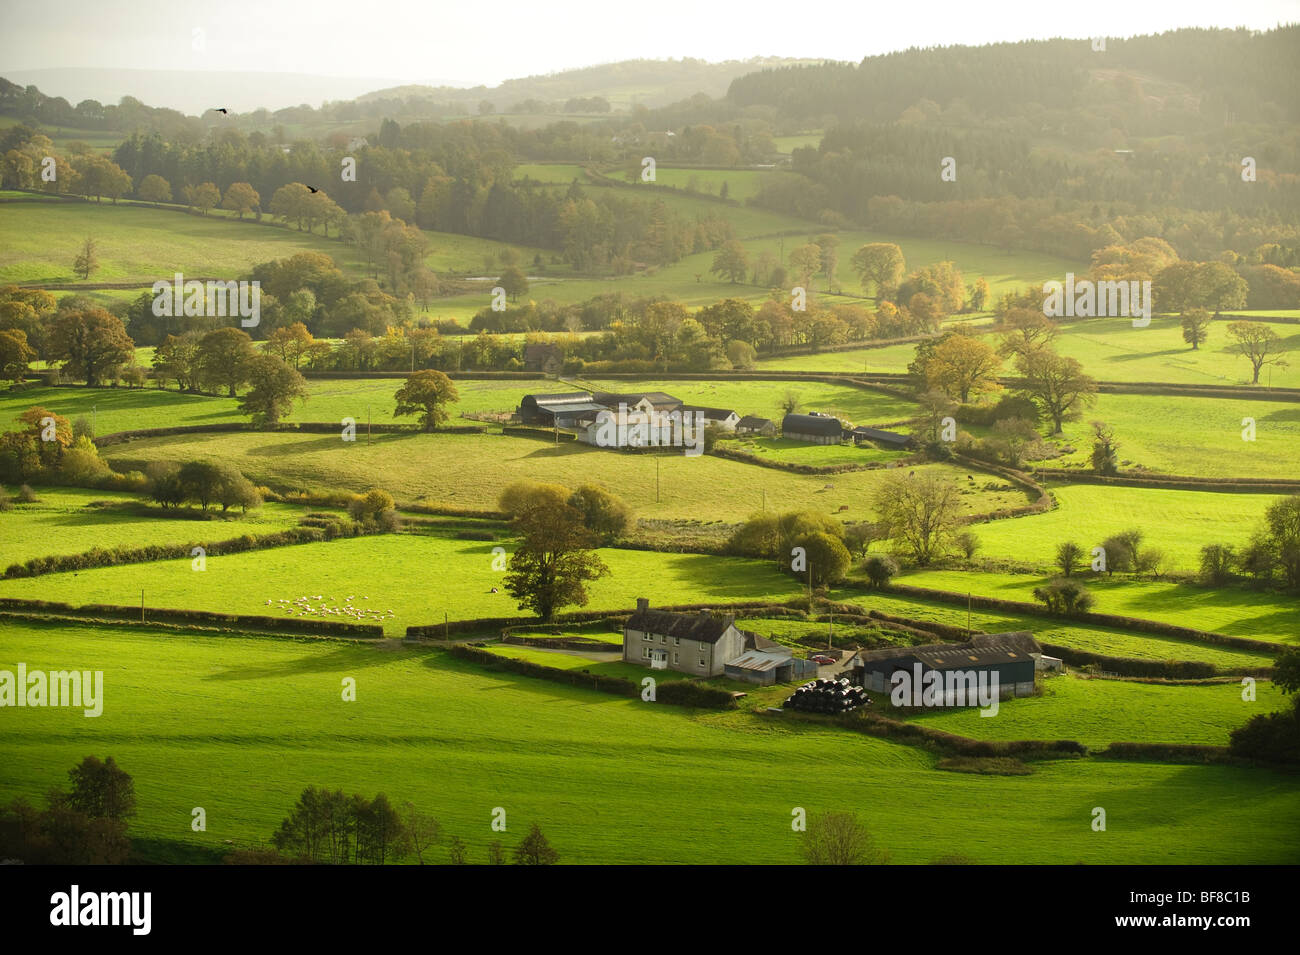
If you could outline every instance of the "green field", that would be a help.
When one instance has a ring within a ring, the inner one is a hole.
[[[1116,578],[1108,579],[1089,573],[1081,577],[1096,599],[1094,611],[1161,621],[1174,625],[1287,644],[1300,643],[1300,603],[1286,595],[1243,588],[1212,589],[1171,582],[1139,581]],[[907,574],[896,579],[902,584],[1029,602],[1033,602],[1032,590],[1047,579],[1035,576],[934,570]]]
[[[216,851],[267,841],[304,787],[312,784],[412,801],[469,844],[472,861],[483,862],[494,807],[506,808],[508,846],[536,820],[565,863],[647,862],[786,863],[798,861],[790,810],[855,810],[899,863],[919,863],[957,852],[981,862],[1194,863],[1293,863],[1300,854],[1300,787],[1292,777],[1263,770],[1089,760],[1039,763],[1030,777],[985,777],[934,771],[934,756],[917,749],[781,717],[695,713],[502,673],[488,673],[436,653],[269,639],[212,638],[20,625],[0,636],[0,664],[26,663],[29,669],[97,668],[105,673],[104,714],[95,720],[64,708],[24,709],[0,724],[0,795],[40,800],[86,754],[112,755],[134,778],[139,810],[131,829],[136,836],[201,845]],[[647,806],[676,803],[728,808],[726,812],[647,814]],[[1030,827],[989,811],[989,805],[1013,805]],[[1091,831],[1092,808],[1107,808],[1107,833]],[[189,830],[194,806],[207,811],[207,832]],[[340,701],[343,678],[356,679],[357,702]]]
[[[1186,660],[1210,663],[1220,668],[1237,669],[1271,666],[1276,653],[1233,649],[1211,644],[1179,640],[1090,624],[1079,624],[1047,616],[972,608],[968,616],[967,607],[958,604],[871,593],[863,597],[853,596],[845,598],[855,605],[899,617],[961,627],[991,633],[1031,631],[1041,643],[1065,646],[1104,655],[1152,660]],[[907,576],[903,582],[919,585],[921,581]]]
[[[1164,382],[1174,384],[1236,385],[1251,383],[1250,364],[1230,348],[1226,319],[1210,325],[1208,342],[1195,351],[1183,342],[1178,316],[1156,315],[1146,328],[1133,328],[1130,319],[1102,318],[1060,325],[1055,347],[1060,354],[1079,360],[1088,374],[1101,381],[1128,382]],[[761,359],[758,366],[771,371],[826,371],[880,373],[902,373],[915,356],[915,345],[911,344]],[[1261,376],[1261,384],[1292,388],[1300,387],[1300,365],[1292,361],[1288,367],[1267,366]],[[1292,353],[1300,347],[1300,328],[1294,324],[1270,323]],[[973,267],[974,260],[963,250],[956,260],[964,272]],[[1009,281],[997,294],[1032,282]],[[994,345],[999,337],[989,333],[984,339]],[[1285,314],[1271,309],[1266,315]],[[850,288],[848,278],[843,278],[846,290]]]
[[[955,734],[980,739],[1002,740],[1037,739],[1073,739],[1098,750],[1113,742],[1145,741],[1178,744],[1228,745],[1228,733],[1246,722],[1253,715],[1281,710],[1288,700],[1271,682],[1257,681],[1255,701],[1244,702],[1240,683],[1193,686],[1174,686],[1101,679],[1087,679],[1066,674],[1040,680],[1042,695],[1001,701],[996,715],[982,717],[978,708],[933,709],[913,712],[909,719]]]
[[[196,509],[185,509],[163,518],[160,510],[145,514],[140,511],[141,498],[130,495],[82,489],[41,487],[37,503],[21,504],[0,515],[0,570],[35,557],[75,554],[94,548],[140,547],[149,545],[199,543],[236,538],[249,533],[257,537],[298,525],[298,519],[308,511],[304,508],[270,502],[242,517],[235,510],[222,517],[217,507],[209,511],[212,520],[193,519],[201,513]],[[9,487],[2,490],[14,494],[17,488]]]
[[[1085,411],[1079,421],[1066,424],[1062,443],[1074,448],[1074,453],[1041,463],[1049,467],[1091,467],[1092,421],[1101,420],[1115,429],[1122,469],[1141,468],[1172,474],[1206,477],[1295,478],[1300,472],[1300,405],[1269,401],[1120,394],[1099,394],[1095,406]],[[1254,440],[1243,440],[1243,419],[1254,420]]]
[[[817,510],[855,521],[872,517],[871,496],[886,474],[880,470],[846,472],[832,476],[799,474],[703,455],[626,453],[573,442],[557,444],[541,439],[494,434],[376,435],[368,444],[361,429],[354,443],[326,435],[244,433],[147,438],[105,448],[103,455],[119,469],[138,469],[145,461],[214,458],[230,462],[258,484],[285,491],[339,488],[361,491],[380,484],[404,504],[419,500],[492,510],[502,489],[521,478],[565,484],[571,487],[591,480],[619,493],[641,517],[739,522],[766,505],[770,510]],[[964,472],[947,465],[929,464],[915,469],[938,469],[961,482],[963,512],[975,514],[1026,504],[1026,494],[1008,484],[963,479]]]
[[[783,415],[781,403],[788,392],[798,399],[802,411],[817,411],[842,417],[859,424],[891,423],[910,418],[916,414],[916,405],[912,402],[882,393],[846,385],[795,381],[706,381],[667,379],[630,380],[571,379],[575,386],[596,391],[631,393],[650,391],[664,391],[688,404],[732,409],[742,416],[751,415],[769,418],[780,426]],[[529,390],[537,390],[537,384],[525,383]]]
[[[503,589],[504,572],[492,570],[494,545],[513,550],[513,541],[481,542],[412,535],[383,535],[290,546],[208,558],[205,572],[193,571],[189,558],[103,568],[0,581],[0,596],[90,604],[138,605],[142,589],[147,607],[187,608],[236,613],[288,615],[277,601],[318,596],[335,607],[351,594],[359,607],[393,615],[386,624],[388,634],[401,636],[407,626],[476,618],[528,616]],[[590,585],[591,610],[627,610],[642,596],[659,605],[707,601],[782,600],[800,593],[800,583],[763,562],[733,558],[606,549],[599,552],[612,573]]]
[[[1155,489],[1120,486],[1050,484],[1049,489],[1060,506],[1046,513],[980,524],[969,529],[982,541],[980,555],[1046,570],[1054,566],[1056,548],[1062,541],[1073,540],[1087,551],[1110,536],[1136,527],[1144,533],[1144,545],[1162,550],[1171,570],[1187,573],[1197,570],[1200,547],[1212,543],[1245,544],[1261,523],[1267,506],[1279,498],[1274,495]]]

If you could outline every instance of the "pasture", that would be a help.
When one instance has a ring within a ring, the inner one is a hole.
[[[472,861],[481,862],[493,838],[512,846],[531,822],[539,822],[564,863],[672,863],[706,858],[715,863],[790,863],[798,860],[790,809],[856,811],[898,863],[921,863],[956,852],[980,862],[1191,863],[1294,862],[1300,852],[1300,788],[1293,777],[1257,769],[1078,760],[1038,763],[1029,777],[984,777],[936,771],[926,751],[789,718],[683,710],[481,669],[430,651],[268,639],[221,638],[17,625],[0,637],[0,664],[59,669],[73,666],[105,672],[104,714],[95,720],[64,708],[26,708],[0,724],[0,795],[37,800],[86,754],[112,755],[135,778],[138,809],[133,835],[223,852],[233,845],[264,844],[307,784],[387,796],[396,804],[410,800],[468,843]],[[675,803],[729,807],[725,813],[675,813],[669,826],[645,807]],[[1034,826],[1010,825],[988,805],[1014,805]],[[1088,825],[1093,805],[1107,806],[1109,830],[1101,836]],[[491,810],[506,808],[506,836],[490,832]],[[206,807],[207,831],[191,832],[190,809]],[[340,701],[344,677],[356,679],[357,701]]]
[[[763,507],[778,511],[810,509],[835,514],[848,521],[872,517],[871,496],[887,473],[881,470],[847,472],[830,476],[798,474],[705,455],[633,453],[598,448],[585,444],[497,434],[415,434],[375,435],[368,443],[361,428],[354,443],[330,435],[245,433],[185,435],[141,439],[105,448],[102,454],[119,469],[134,469],[149,460],[219,459],[231,463],[258,484],[281,490],[365,489],[380,485],[402,503],[440,503],[479,509],[494,509],[501,489],[521,478],[575,486],[591,481],[617,492],[643,518],[739,522]],[[935,469],[959,481],[963,514],[977,514],[1027,504],[1026,494],[1008,484],[967,477],[965,472],[948,465],[929,464],[915,470]]]
[[[139,605],[142,589],[146,606],[292,617],[281,600],[321,596],[314,604],[342,605],[350,594],[354,605],[383,613],[394,612],[385,624],[389,636],[402,636],[407,626],[492,617],[529,617],[503,589],[504,571],[493,570],[493,546],[515,547],[509,539],[487,542],[403,534],[354,538],[208,557],[205,572],[193,571],[189,558],[93,569],[0,581],[0,596],[53,600],[77,604]],[[589,585],[590,610],[627,610],[642,596],[657,605],[757,600],[783,600],[801,593],[801,583],[764,562],[712,556],[604,549],[598,551],[611,573]]]
[[[995,715],[983,716],[976,707],[909,711],[907,719],[944,731],[978,739],[1002,740],[1037,739],[1073,739],[1100,750],[1112,742],[1141,741],[1180,744],[1228,745],[1228,733],[1246,722],[1251,716],[1283,709],[1287,702],[1282,692],[1267,680],[1256,683],[1256,700],[1244,702],[1240,683],[1197,685],[1164,685],[1102,679],[1090,679],[1068,674],[1041,679],[1042,695],[1001,701]]]
[[[1197,569],[1201,546],[1214,543],[1245,544],[1258,527],[1269,504],[1278,499],[1276,495],[1157,489],[1086,484],[1067,485],[1053,483],[1047,486],[1060,506],[1045,513],[985,523],[968,528],[982,541],[980,556],[1045,569],[1053,568],[1057,545],[1071,539],[1088,551],[1110,536],[1137,527],[1143,532],[1143,546],[1162,550],[1171,570],[1190,574]]]
[[[1079,577],[1096,597],[1095,612],[1139,617],[1181,626],[1291,645],[1300,643],[1300,605],[1287,595],[1244,587],[1209,589],[1186,583],[1109,578],[1087,572]],[[1049,579],[1026,574],[968,573],[952,570],[935,570],[910,573],[897,579],[898,583],[1033,603],[1032,590]]]
[[[247,534],[259,536],[297,526],[299,518],[308,512],[306,508],[269,502],[245,515],[233,510],[223,515],[217,506],[204,513],[196,508],[169,512],[165,517],[159,509],[145,511],[143,498],[133,495],[76,488],[40,487],[37,502],[15,505],[12,510],[0,513],[0,570],[36,557],[77,554],[94,548],[137,547],[159,544],[184,544],[233,539]],[[17,488],[0,487],[12,495]]]

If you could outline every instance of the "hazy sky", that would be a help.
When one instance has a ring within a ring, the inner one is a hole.
[[[911,47],[1051,37],[1127,36],[1189,26],[1244,26],[1259,29],[1300,20],[1300,0],[1166,0],[1157,3],[1140,0],[1012,0],[1005,2],[906,0],[511,0],[432,2],[392,0],[277,0],[214,2],[187,0],[66,0],[57,4],[1,0],[0,71],[60,67],[266,71],[392,78],[413,83],[445,78],[469,85],[638,57],[696,57],[715,61],[765,55],[820,57],[856,61],[866,55]],[[194,30],[204,30],[202,50],[194,50]]]

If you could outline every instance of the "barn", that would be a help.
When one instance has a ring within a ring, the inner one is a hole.
[[[783,420],[781,429],[784,437],[789,439],[827,445],[840,443],[843,429],[839,420],[833,416],[817,414],[786,414]]]
[[[893,674],[898,671],[913,673],[918,664],[922,674],[932,670],[947,674],[951,671],[974,672],[996,672],[1001,697],[1032,695],[1035,689],[1035,673],[1042,648],[1028,631],[999,634],[982,634],[963,644],[938,644],[859,651],[849,665],[853,683],[878,692],[888,692],[892,685]]]
[[[889,448],[903,449],[912,441],[911,436],[891,431],[861,426],[852,429],[851,434],[853,440],[857,445],[867,441]]]

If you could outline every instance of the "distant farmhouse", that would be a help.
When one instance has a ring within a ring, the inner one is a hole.
[[[564,357],[564,349],[559,345],[547,343],[531,343],[524,346],[524,370],[552,374],[556,373],[562,368]]]
[[[819,414],[786,414],[783,420],[781,429],[784,438],[826,445],[837,444],[841,442],[843,430],[841,423],[836,417]]]
[[[688,614],[651,610],[647,598],[638,598],[636,613],[628,619],[624,629],[623,661],[656,669],[670,669],[700,677],[720,676],[761,685],[787,682],[816,675],[818,668],[814,662],[794,658],[790,649],[758,635],[736,628],[734,616],[716,616],[706,613]]]
[[[852,682],[878,692],[889,692],[893,674],[899,670],[912,674],[919,663],[921,675],[932,670],[944,673],[951,671],[997,672],[1001,697],[1032,695],[1034,691],[1036,670],[1059,669],[1062,661],[1043,654],[1041,647],[1028,631],[998,634],[983,634],[965,643],[899,647],[858,651],[848,663]]]
[[[683,404],[680,399],[662,392],[606,393],[571,392],[550,394],[529,394],[524,396],[516,413],[523,424],[572,431],[580,441],[595,445],[603,422],[602,413],[618,414],[621,408],[625,408],[629,416],[644,425],[643,429],[629,428],[618,431],[620,446],[652,446],[658,442],[647,433],[666,434],[681,428],[683,417],[693,415],[692,421],[702,421],[705,427],[714,426],[726,431],[734,431],[741,418],[735,410]]]
[[[735,429],[738,435],[755,435],[765,437],[773,437],[776,433],[776,424],[769,419],[755,416],[746,416],[739,419]]]

